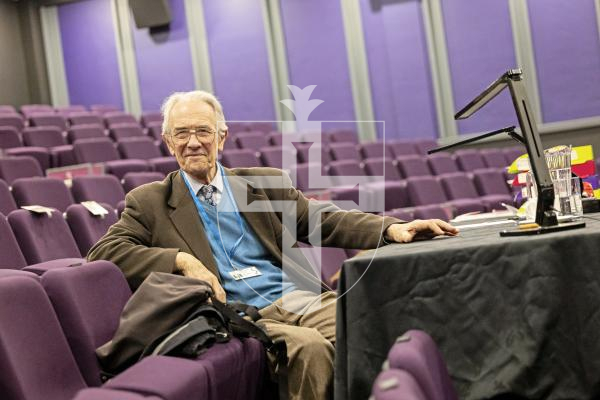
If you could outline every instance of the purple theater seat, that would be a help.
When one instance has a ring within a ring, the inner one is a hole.
[[[20,269],[26,266],[26,261],[20,249],[17,241],[13,233],[6,217],[2,214],[0,214],[0,238],[2,238],[0,241],[0,269]]]
[[[288,168],[289,170],[288,160],[295,161],[296,157],[295,150],[290,149],[281,147],[261,147],[260,150],[260,158],[264,166],[276,168]],[[284,166],[284,160],[286,161],[286,165]]]
[[[17,113],[17,111],[15,107],[11,105],[0,105],[0,113],[7,113],[12,114]]]
[[[74,113],[86,112],[86,110],[85,106],[81,105],[71,105],[67,106],[61,106],[55,107],[55,111],[61,115],[66,116],[68,116]]]
[[[55,126],[41,126],[37,127],[32,127],[24,128],[22,134],[24,146],[36,146],[49,148],[52,147],[65,145],[67,144],[61,130]]]
[[[465,173],[457,172],[459,173],[444,174],[439,177],[445,192],[450,199],[474,198],[479,198],[484,205],[487,211],[498,210],[504,210],[502,203],[511,204],[512,200],[511,196],[507,194],[479,194],[472,180]]]
[[[427,333],[417,330],[410,330],[398,338],[390,350],[388,357],[389,369],[399,369],[403,370],[414,376],[428,399],[458,400],[447,370],[446,365],[438,348],[433,340]]]
[[[43,172],[50,167],[51,163],[51,155],[48,149],[43,147],[31,146],[25,146],[27,147],[11,148],[5,150],[5,155],[10,156],[17,157],[28,156],[32,157],[36,159]]]
[[[103,118],[96,113],[90,112],[82,112],[80,113],[73,113],[69,115],[69,121],[72,126],[85,125],[96,125],[103,126]]]
[[[297,164],[292,170],[290,176],[291,177],[293,186],[303,191],[313,190],[317,189],[321,189],[314,186],[310,186],[309,177],[309,169],[314,168],[320,174],[322,174],[322,166],[317,163],[309,163],[307,164]]]
[[[434,398],[426,396],[417,379],[407,371],[400,369],[393,369],[380,372],[374,382],[372,390],[370,400],[444,400],[441,398]]]
[[[282,146],[283,142],[283,134],[280,132],[272,132],[267,135],[270,145],[275,146]]]
[[[119,201],[116,208],[117,212],[118,219],[119,218],[120,218],[123,211],[124,211],[126,204],[125,200],[120,200],[122,201]]]
[[[28,264],[34,264],[54,260],[68,258],[80,258],[81,254],[78,249],[75,241],[67,224],[62,215],[59,211],[53,211],[50,216],[43,214],[38,214],[23,210],[18,210],[11,212],[8,216],[8,220],[23,254]]]
[[[164,157],[159,149],[151,138],[145,136],[143,137],[131,137],[123,139],[117,145],[119,152],[124,159],[139,159],[146,160],[152,168],[152,169],[165,175],[173,171],[177,170],[179,166],[175,157],[170,156]]]
[[[314,163],[319,161],[317,160],[310,160],[310,149],[314,148],[318,149],[319,147],[321,150],[321,162],[323,166],[328,165],[332,160],[327,146],[322,145],[314,143],[302,143],[295,145],[297,152],[297,160],[299,164]]]
[[[480,212],[485,211],[485,207],[476,199],[459,199],[449,201],[443,191],[441,184],[433,177],[420,176],[422,177],[415,177],[407,178],[407,186],[409,197],[413,205],[437,205],[450,204],[454,209],[456,215],[477,211]]]
[[[329,149],[330,154],[332,160],[338,161],[347,160],[351,160],[355,162],[360,162],[360,157],[356,145],[352,143],[346,142],[341,143],[334,143],[330,144]]]
[[[55,109],[51,106],[47,104],[28,104],[26,105],[22,105],[20,108],[21,112],[25,115],[29,115],[35,113],[53,113]]]
[[[6,215],[17,208],[16,204],[8,186],[4,180],[0,179],[0,213]]]
[[[40,205],[53,208],[63,212],[74,202],[73,198],[69,190],[63,181],[59,179],[38,177],[21,178],[14,181],[12,185],[12,193],[16,203],[19,207],[31,205]]]
[[[340,248],[335,248],[303,245],[300,247],[307,248],[303,252],[314,268],[320,268],[320,272],[321,280],[331,288],[335,290],[337,287],[337,279],[335,279],[335,275],[339,272],[343,264],[348,257],[345,250]]]
[[[38,162],[35,158],[28,156],[18,157],[0,158],[0,178],[4,180],[10,186],[14,180],[27,177],[42,177],[43,173]]]
[[[506,160],[504,153],[499,149],[481,149],[480,153],[487,167],[494,168],[505,168],[509,166],[509,164]]]
[[[431,170],[434,175],[441,175],[441,174],[457,172],[460,171],[455,161],[450,154],[441,152],[439,153],[432,154],[427,157],[427,161]]]
[[[146,112],[142,113],[140,120],[141,124],[145,127],[149,127],[149,125],[155,123],[162,124],[163,120],[163,117],[161,113],[162,112],[156,111],[152,112]]]
[[[385,146],[385,143],[382,141],[376,141],[378,142],[363,143],[359,145],[360,153],[363,160],[371,158],[388,158],[393,161],[394,156],[389,146]]]
[[[495,195],[504,196],[506,204],[512,204],[512,200],[511,191],[506,180],[503,172],[496,169],[484,169],[474,171],[473,176],[473,180],[479,194],[483,196]]]
[[[428,151],[437,147],[437,141],[432,139],[419,139],[414,142],[415,146],[416,147],[419,154],[423,155],[427,155]]]
[[[120,123],[116,124],[112,124],[109,130],[109,136],[116,142],[117,142],[126,138],[139,137],[145,137],[144,131],[142,129],[137,123]]]
[[[150,183],[152,182],[161,181],[165,178],[165,174],[158,172],[135,172],[131,173],[128,173],[123,177],[122,184],[125,193],[127,193],[133,189],[144,184]]]
[[[11,126],[0,126],[0,149],[16,148],[24,146],[19,135],[19,131],[15,127]]]
[[[334,176],[333,181],[338,185],[342,185],[343,178],[337,178],[335,177],[358,176],[365,176],[365,172],[357,161],[349,160],[344,160],[340,161],[332,161],[329,165],[329,175]]]
[[[418,155],[419,153],[413,141],[399,140],[387,140],[385,143],[386,147],[390,149],[394,157],[397,158],[401,156],[414,155]]]
[[[10,126],[15,128],[19,133],[25,126],[22,115],[15,113],[16,114],[2,113],[0,116],[0,126]]]
[[[412,209],[392,209],[394,210],[385,211],[385,212],[381,214],[385,216],[390,216],[405,221],[411,221],[415,219],[414,212]]]
[[[29,117],[30,125],[35,127],[50,126],[56,127],[62,132],[67,131],[67,124],[65,118],[61,115],[52,112],[50,113],[37,113],[33,114]]]
[[[0,281],[0,362],[2,397],[8,399],[33,399],[56,400],[70,399],[81,389],[85,388],[85,383],[78,369],[49,300],[39,282],[29,276],[16,276],[5,276]]]
[[[113,125],[120,124],[129,124],[140,125],[136,119],[133,115],[120,111],[110,111],[112,112],[107,112],[103,114],[104,121],[107,128],[111,128]]]
[[[468,172],[472,172],[477,169],[487,168],[481,155],[478,150],[470,149],[466,149],[464,150],[457,150],[454,154],[455,159],[459,168],[463,171]]]
[[[260,132],[264,134],[266,134],[272,131],[275,127],[273,123],[268,121],[252,121],[248,122],[248,130],[251,131],[255,131]]]
[[[413,214],[415,219],[440,219],[445,221],[449,221],[452,217],[452,212],[447,208],[437,205],[423,205],[414,207]]]
[[[71,191],[76,202],[81,202],[91,200],[101,203],[106,203],[113,207],[117,207],[117,204],[125,198],[125,193],[119,179],[111,175],[97,175],[95,176],[82,176],[73,178],[72,183]]]
[[[67,139],[69,143],[73,144],[76,140],[80,139],[105,138],[104,131],[102,125],[98,124],[83,124],[81,125],[72,126],[67,133]]]
[[[162,123],[158,122],[150,122],[146,127],[148,136],[152,137],[155,141],[159,141],[162,142]]]
[[[402,179],[401,175],[391,158],[372,158],[364,160],[364,168],[367,175],[372,176],[385,176],[385,181],[398,181]]]
[[[122,110],[118,107],[114,105],[110,104],[93,104],[89,107],[90,111],[91,111],[101,115],[103,115],[110,112],[118,112]]]
[[[358,144],[358,140],[357,135],[355,131],[350,129],[337,129],[330,132],[329,135],[331,142],[338,143],[349,143],[354,145]]]
[[[431,171],[424,157],[417,155],[407,155],[405,156],[401,156],[396,158],[398,168],[404,178],[414,177],[421,176],[431,176]]]
[[[81,254],[86,255],[91,247],[107,232],[111,225],[117,222],[117,217],[115,209],[107,204],[101,204],[109,213],[100,217],[92,214],[81,204],[73,204],[66,209],[66,219]]]
[[[75,156],[77,163],[104,163],[106,172],[116,176],[120,179],[124,175],[128,172],[140,172],[149,171],[151,167],[146,161],[133,159],[121,160],[118,152],[109,138],[99,138],[97,139],[87,139],[77,140],[73,145]]]
[[[235,142],[238,148],[243,149],[248,149],[256,151],[259,151],[260,148],[269,146],[268,138],[265,133],[258,131],[253,131],[249,132],[241,132],[235,136]]]
[[[511,165],[517,158],[526,153],[526,149],[522,146],[513,146],[515,147],[510,147],[502,149],[502,151],[505,157],[507,166]]]
[[[258,167],[262,166],[254,151],[247,149],[231,149],[229,150],[223,150],[222,155],[221,162],[227,167],[231,168],[242,167]]]

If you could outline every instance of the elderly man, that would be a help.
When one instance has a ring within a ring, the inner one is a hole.
[[[179,163],[180,169],[168,175],[165,180],[137,188],[127,195],[126,206],[121,218],[91,250],[88,256],[89,260],[104,259],[112,261],[120,267],[134,290],[153,271],[181,274],[208,282],[219,300],[237,301],[259,307],[261,318],[258,322],[273,340],[285,340],[288,352],[288,384],[290,399],[326,399],[331,398],[335,336],[335,294],[330,291],[319,293],[308,291],[319,279],[293,257],[282,256],[282,243],[289,233],[283,226],[284,213],[268,204],[284,201],[295,205],[297,240],[308,241],[309,221],[319,212],[323,246],[364,249],[377,247],[385,242],[410,242],[417,236],[456,235],[457,229],[440,220],[418,220],[408,223],[395,219],[354,211],[343,211],[330,204],[323,204],[305,198],[301,192],[292,187],[289,177],[280,170],[269,168],[245,168],[227,169],[218,163],[218,156],[227,138],[227,129],[221,105],[212,94],[200,91],[172,94],[163,105],[163,139]],[[281,184],[279,188],[253,187],[253,180],[274,175]],[[261,204],[261,212],[244,207],[250,203]]]

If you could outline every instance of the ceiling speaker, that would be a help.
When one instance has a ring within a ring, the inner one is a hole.
[[[168,25],[171,21],[171,12],[168,0],[129,0],[129,3],[134,19],[137,28],[155,27]]]

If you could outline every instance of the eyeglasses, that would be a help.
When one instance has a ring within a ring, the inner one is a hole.
[[[194,134],[197,140],[203,143],[209,143],[215,139],[216,131],[209,128],[201,127],[199,128],[184,128],[176,129],[171,135],[174,141],[178,143],[187,143],[190,139],[191,135]]]

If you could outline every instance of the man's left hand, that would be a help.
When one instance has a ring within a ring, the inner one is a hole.
[[[422,220],[417,219],[407,223],[397,224],[390,225],[385,232],[385,236],[386,240],[396,242],[407,243],[417,239],[427,239],[442,235],[451,236],[455,236],[459,233],[458,229],[446,222],[438,219]]]

